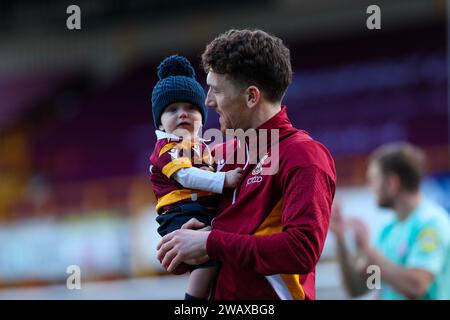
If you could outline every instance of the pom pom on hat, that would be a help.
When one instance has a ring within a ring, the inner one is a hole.
[[[172,76],[184,76],[192,78],[195,78],[195,71],[190,63],[185,57],[177,55],[173,55],[164,59],[160,64],[158,68],[157,73],[159,79],[163,79]]]

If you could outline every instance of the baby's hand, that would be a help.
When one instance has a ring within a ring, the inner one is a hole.
[[[238,186],[243,177],[243,169],[241,168],[236,168],[236,169],[228,171],[225,174],[225,178],[224,187],[227,188],[234,188]]]

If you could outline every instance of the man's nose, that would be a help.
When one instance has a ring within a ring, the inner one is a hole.
[[[208,91],[208,93],[205,100],[205,104],[207,107],[214,108],[216,107],[216,104],[214,99],[212,99],[209,93]]]

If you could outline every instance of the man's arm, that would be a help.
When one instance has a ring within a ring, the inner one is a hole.
[[[393,289],[404,295],[409,299],[418,299],[424,295],[428,289],[434,278],[434,275],[430,272],[423,269],[413,268],[407,268],[396,265],[391,262],[373,248],[368,248],[367,255],[369,264],[376,265],[380,267],[382,279],[391,285]]]
[[[337,253],[337,257],[340,268],[343,281],[346,288],[349,294],[354,297],[364,294],[368,290],[365,279],[364,268],[358,267],[354,258],[352,258],[346,244],[345,237],[346,225],[342,214],[341,207],[339,202],[335,202],[332,207],[332,211],[330,221],[330,230],[334,233],[336,242]]]
[[[434,278],[433,273],[422,268],[414,266],[408,267],[398,266],[390,261],[369,244],[368,233],[367,227],[358,219],[352,219],[351,224],[355,232],[356,242],[359,249],[367,258],[367,265],[375,265],[379,267],[381,271],[381,276],[384,281],[388,283],[397,291],[410,299],[417,299],[424,295]],[[422,256],[423,261],[430,260],[433,254],[431,252],[430,257]],[[420,247],[420,241],[412,249],[413,252],[418,247]],[[426,265],[426,261],[421,263]]]
[[[405,268],[396,265],[392,263],[373,248],[370,248],[367,253],[368,260],[365,266],[370,265],[375,265],[379,267],[381,271],[381,276],[384,281],[390,284],[392,288],[405,296],[409,299],[418,299],[426,292],[434,277],[432,273],[422,269]],[[342,274],[346,288],[353,297],[362,295],[369,290],[366,284],[367,276],[364,268],[358,269],[348,255],[347,250],[341,240],[337,240],[338,250],[338,258],[340,265]]]
[[[255,272],[265,275],[281,273],[292,274],[306,274],[314,270],[321,255],[328,228],[331,205],[334,194],[335,183],[325,172],[315,166],[305,167],[299,167],[292,169],[281,181],[281,191],[283,196],[282,221],[283,228],[281,232],[268,235],[250,235],[236,234],[213,229],[208,238],[207,245],[207,253],[212,258],[244,268],[252,268]]]
[[[255,235],[235,234],[217,230],[209,232],[204,232],[189,230],[177,230],[164,237],[158,246],[158,258],[169,272],[175,269],[180,262],[188,260],[192,263],[200,263],[206,261],[208,257],[246,268],[252,268],[260,274],[268,275],[280,273],[293,274],[306,274],[314,270],[322,251],[328,227],[332,199],[333,199],[335,185],[331,178],[324,172],[316,167],[298,168],[290,172],[289,176],[284,180],[282,188],[283,195],[288,195],[284,200],[282,217],[283,231],[270,235]]]
[[[358,268],[357,266],[356,259],[351,258],[347,247],[344,238],[336,238],[337,252],[337,256],[344,284],[347,290],[352,297],[359,296],[367,292],[368,288],[366,284],[366,275],[363,268]]]

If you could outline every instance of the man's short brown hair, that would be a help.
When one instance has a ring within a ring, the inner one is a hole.
[[[381,171],[385,174],[395,174],[399,176],[401,185],[403,189],[414,192],[419,190],[420,186],[421,180],[425,172],[425,164],[426,160],[424,152],[420,149],[408,143],[401,142],[399,143],[392,143],[381,146],[372,153],[371,160],[379,164]]]
[[[246,86],[255,85],[260,89],[266,99],[272,102],[277,102],[281,100],[288,86],[292,80],[292,72],[289,49],[283,44],[282,40],[261,30],[238,30],[232,29],[216,37],[212,42],[208,44],[202,56],[202,62],[205,72],[213,71],[217,73],[227,75],[231,81],[235,82],[239,86]]]

